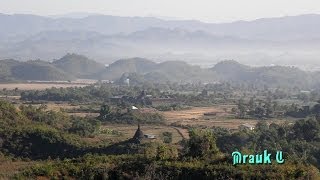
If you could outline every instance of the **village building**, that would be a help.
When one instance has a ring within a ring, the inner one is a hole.
[[[255,129],[255,126],[253,125],[247,124],[243,124],[239,126],[239,130],[250,130],[250,131]]]

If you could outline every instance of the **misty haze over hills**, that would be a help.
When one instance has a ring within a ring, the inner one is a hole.
[[[3,26],[0,30],[0,59],[6,59],[11,58],[19,60],[40,59],[48,61],[61,57],[69,52],[83,54],[104,64],[109,64],[119,59],[135,57],[151,58],[159,62],[176,60],[185,61],[191,64],[196,64],[204,66],[211,66],[222,60],[233,59],[245,64],[257,66],[274,64],[279,65],[294,65],[309,70],[316,70],[320,65],[318,60],[320,43],[320,16],[315,14],[287,17],[260,19],[253,21],[241,21],[230,23],[215,24],[205,23],[199,21],[169,20],[147,17],[124,17],[90,14],[72,14],[68,16],[45,17],[30,15],[10,15],[0,14],[0,22]]]

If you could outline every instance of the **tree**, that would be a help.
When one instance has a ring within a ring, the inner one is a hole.
[[[110,113],[111,113],[110,108],[108,105],[102,105],[100,109],[100,112],[99,119],[105,120],[109,117]]]
[[[255,129],[260,132],[264,132],[264,131],[268,130],[268,124],[264,121],[260,121],[256,124],[256,128]]]
[[[238,104],[239,114],[239,118],[245,118],[246,112],[246,108],[244,103],[242,99],[240,99]]]
[[[216,145],[216,139],[212,131],[204,130],[191,130],[189,134],[190,136],[190,138],[187,144],[187,153],[189,156],[201,158],[206,158],[211,156],[214,155],[219,152],[219,151]]]
[[[320,116],[320,103],[319,103],[315,105],[312,110],[312,113],[316,115],[316,116]]]
[[[203,89],[200,95],[200,96],[205,97],[209,96],[208,95],[208,91],[205,89]]]
[[[255,113],[259,118],[262,118],[265,114],[266,111],[263,107],[259,106],[257,108],[256,106]]]
[[[255,101],[254,103],[254,98],[250,98],[250,100],[248,104],[250,111],[254,111],[254,110],[256,106]]]

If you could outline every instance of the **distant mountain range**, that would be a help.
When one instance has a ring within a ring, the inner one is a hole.
[[[169,61],[158,63],[147,59],[141,58],[122,59],[114,62],[107,67],[84,56],[75,54],[68,54],[63,57],[50,63],[49,62],[37,60],[33,61],[22,62],[10,59],[0,61],[0,82],[6,82],[32,80],[44,80],[48,81],[61,80],[65,81],[80,78],[88,78],[100,80],[112,80],[122,84],[128,77],[131,83],[136,84],[144,82],[159,83],[173,82],[184,83],[215,83],[219,82],[242,83],[252,84],[261,86],[266,85],[270,87],[288,87],[311,88],[318,87],[320,74],[319,72],[308,72],[292,67],[278,66],[252,67],[244,65],[232,60],[224,61],[220,62],[211,68],[202,68],[198,66],[191,65],[181,61]]]
[[[208,32],[212,34],[226,36],[236,36],[240,38],[251,39],[261,39],[278,41],[279,40],[293,40],[304,39],[319,38],[318,30],[320,27],[320,15],[315,14],[311,14],[296,16],[292,16],[277,18],[266,18],[253,21],[238,21],[231,23],[222,23],[218,24],[210,23],[204,23],[199,21],[189,20],[173,20],[169,21],[151,17],[124,17],[104,15],[90,15],[82,16],[85,18],[67,18],[69,17],[52,18],[33,15],[21,14],[10,15],[0,14],[0,23],[6,26],[0,30],[0,36],[5,37],[26,35],[30,36],[45,31],[93,31],[108,35],[120,33],[132,33],[154,27],[169,29],[176,29],[174,28],[184,29],[190,31],[197,31],[199,30]]]
[[[107,64],[119,59],[134,57],[142,57],[154,59],[158,61],[171,61],[180,60],[195,64],[213,64],[225,59],[236,59],[242,63],[256,65],[267,65],[271,64],[288,65],[298,65],[304,68],[307,63],[311,68],[320,66],[318,59],[320,54],[318,50],[320,46],[320,15],[313,14],[287,17],[259,19],[254,21],[241,21],[217,24],[183,20],[165,20],[148,17],[124,17],[89,14],[77,14],[52,18],[39,16],[22,14],[12,15],[0,14],[0,22],[3,26],[0,30],[0,59],[7,59],[13,58],[18,60],[35,59],[42,59],[50,61],[67,53],[75,53],[84,54],[102,63]]]

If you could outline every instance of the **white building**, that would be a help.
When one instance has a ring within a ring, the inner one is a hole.
[[[145,134],[144,137],[150,139],[156,139],[156,136],[151,134]]]

